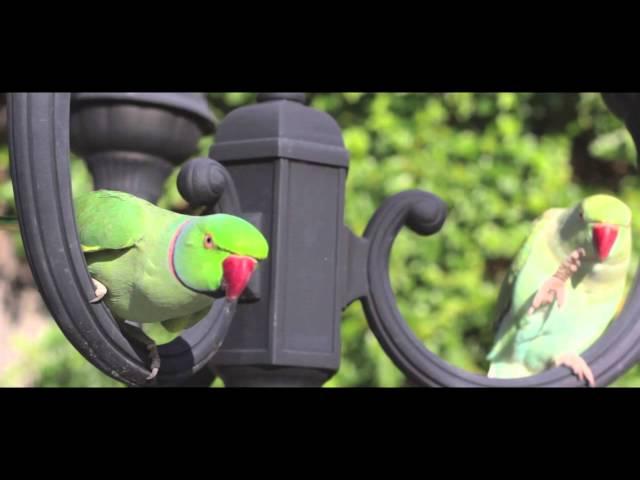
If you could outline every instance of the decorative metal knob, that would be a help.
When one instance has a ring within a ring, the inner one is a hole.
[[[289,93],[269,92],[264,93],[259,93],[256,98],[258,103],[273,101],[286,100],[303,104],[306,103],[306,97],[305,93]]]

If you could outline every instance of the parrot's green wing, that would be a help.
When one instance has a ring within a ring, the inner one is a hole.
[[[144,224],[142,220],[145,213],[145,202],[136,197],[122,192],[108,191],[96,191],[79,196],[75,201],[77,227],[83,252],[93,252],[105,250],[119,250],[129,248],[135,245],[144,235]]]
[[[531,255],[533,245],[537,236],[542,232],[545,222],[546,213],[534,220],[532,231],[518,252],[509,269],[503,282],[500,290],[496,308],[496,316],[495,331],[496,343],[487,357],[490,360],[496,356],[511,339],[517,330],[515,320],[513,316],[508,314],[512,305],[514,288],[517,277]]]

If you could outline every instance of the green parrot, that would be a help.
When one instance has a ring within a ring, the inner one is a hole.
[[[579,378],[595,387],[595,380],[589,367],[580,355],[602,335],[624,300],[626,280],[631,258],[631,209],[615,197],[600,194],[588,197],[571,208],[552,208],[535,221],[532,232],[515,258],[502,285],[497,304],[498,322],[494,345],[487,358],[490,362],[489,378],[516,378],[532,375],[553,366],[567,366]]]
[[[225,214],[202,216],[188,216],[163,209],[132,195],[118,191],[98,190],[77,196],[74,201],[79,238],[95,288],[95,297],[90,302],[95,303],[103,300],[120,324],[121,328],[146,346],[150,353],[152,371],[149,380],[156,377],[160,364],[156,343],[139,329],[124,322],[149,323],[160,322],[169,332],[176,332],[194,325],[207,314],[215,298],[225,297],[229,301],[235,302],[245,289],[259,261],[267,258],[269,249],[267,241],[257,228],[241,218]]]

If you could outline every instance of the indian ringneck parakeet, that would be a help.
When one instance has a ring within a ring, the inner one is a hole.
[[[123,330],[145,345],[150,353],[152,372],[148,379],[153,379],[159,370],[160,360],[155,342],[140,329],[126,324],[125,321],[144,323],[160,322],[168,331],[176,332],[194,325],[207,314],[215,298],[223,297],[235,303],[246,287],[259,261],[268,257],[268,243],[258,229],[243,219],[228,214],[216,214],[204,216],[188,216],[160,208],[144,200],[123,192],[100,190],[86,193],[74,198],[77,228],[80,241],[95,288],[95,297],[91,302],[104,301]]]
[[[621,200],[605,195],[595,195],[586,198],[571,208],[556,208],[546,211],[535,223],[532,232],[514,260],[501,288],[497,305],[498,325],[494,345],[487,358],[491,363],[488,376],[494,378],[516,378],[532,375],[553,366],[567,366],[582,380],[586,379],[592,387],[596,384],[589,366],[580,355],[594,343],[606,329],[624,298],[626,279],[631,257],[631,210]]]

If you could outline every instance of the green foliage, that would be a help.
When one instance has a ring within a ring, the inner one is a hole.
[[[392,251],[390,278],[398,300],[398,307],[415,333],[433,351],[452,364],[483,375],[487,367],[484,358],[492,341],[495,299],[507,266],[528,234],[532,221],[549,207],[567,206],[593,192],[617,194],[637,212],[640,206],[640,186],[633,168],[637,155],[628,131],[606,108],[599,94],[469,93],[424,94],[412,93],[353,93],[311,94],[310,105],[337,118],[352,158],[347,180],[345,222],[357,234],[362,234],[371,216],[386,197],[407,189],[418,188],[438,194],[449,205],[449,216],[441,232],[427,239],[403,230]],[[345,310],[342,325],[342,366],[326,386],[403,386],[408,382],[383,352],[368,327],[359,303]],[[38,385],[99,385],[102,380],[93,368],[73,353],[65,340],[52,334],[31,347],[40,375]],[[209,93],[209,99],[216,116],[221,119],[233,108],[254,101],[254,93]],[[167,183],[161,206],[183,210],[186,205],[174,185],[176,172]],[[615,386],[640,386],[640,369],[634,368],[617,382]],[[203,140],[200,155],[206,155],[213,138]],[[640,242],[634,243],[634,268],[638,265]],[[0,149],[0,174],[6,166],[6,154]],[[640,227],[640,216],[634,218],[635,233]],[[7,182],[0,183],[0,200]]]
[[[11,366],[8,372],[0,378],[0,386],[28,385],[36,387],[119,387],[123,385],[105,375],[88,362],[83,356],[74,349],[56,325],[52,322],[39,337],[35,339],[19,338],[14,341],[15,346],[21,353],[20,360]]]
[[[626,177],[615,192],[609,186],[581,185],[572,167],[574,138],[591,138],[588,152],[599,161],[616,160],[635,164],[635,150],[627,132],[605,107],[599,95],[586,93],[569,100],[558,94],[501,93],[497,94],[454,93],[450,94],[365,94],[347,99],[347,94],[315,97],[312,105],[333,115],[343,127],[344,138],[351,155],[346,204],[346,223],[360,235],[376,208],[386,197],[403,190],[415,188],[431,191],[445,200],[450,213],[441,233],[424,239],[406,230],[399,235],[392,252],[390,276],[401,312],[418,337],[435,353],[459,368],[482,374],[488,368],[484,358],[492,342],[495,300],[507,266],[528,234],[531,222],[549,207],[566,206],[597,190],[619,195],[633,207],[639,206],[637,177]],[[388,361],[365,324],[360,308],[347,309],[343,324],[344,364],[330,385],[365,385],[398,386],[406,383],[402,375]],[[640,247],[636,243],[634,265]]]

